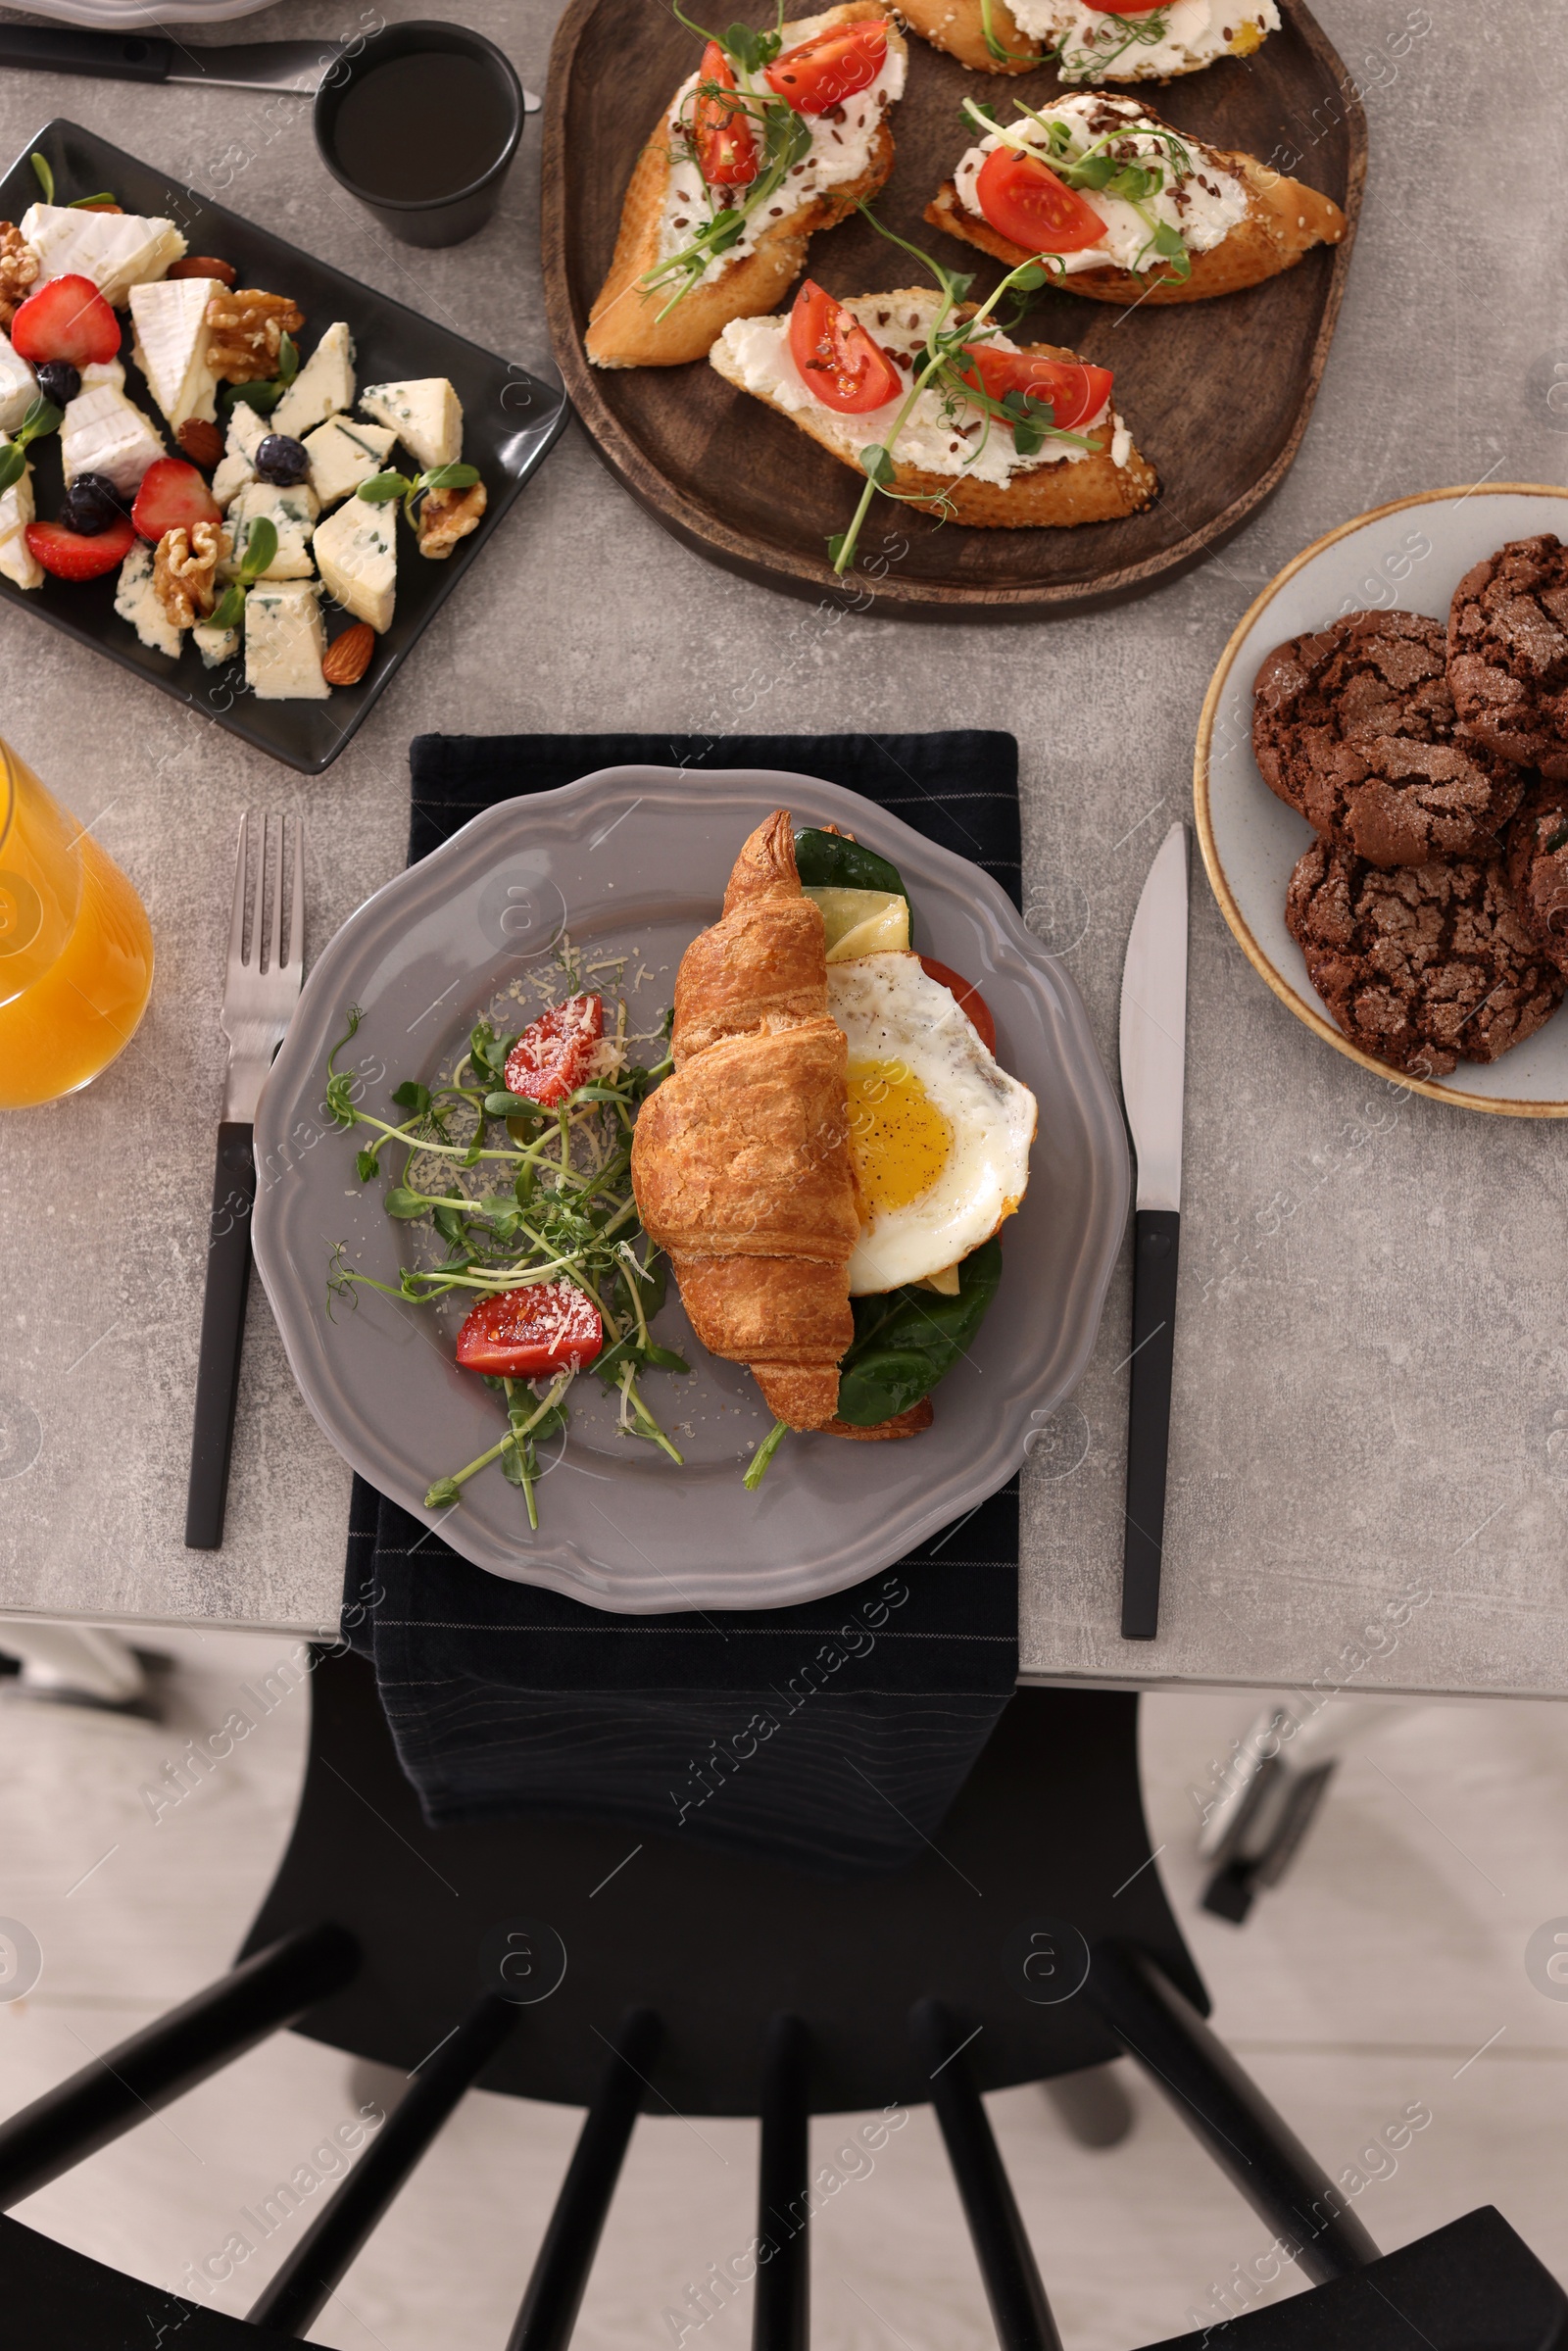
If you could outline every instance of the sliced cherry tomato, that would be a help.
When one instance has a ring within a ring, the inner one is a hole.
[[[883,406],[900,392],[903,380],[891,360],[852,313],[809,278],[803,283],[791,312],[790,338],[792,358],[806,384],[819,402],[841,414],[862,414]]]
[[[459,1366],[493,1376],[528,1380],[592,1363],[603,1347],[603,1321],[591,1299],[570,1282],[558,1281],[521,1287],[486,1298],[469,1313],[459,1334],[456,1352]]]
[[[513,1094],[525,1097],[548,1108],[558,1105],[588,1079],[597,1046],[603,1035],[603,1002],[598,996],[579,995],[550,1008],[524,1029],[510,1052],[505,1067],[506,1086]]]
[[[887,24],[883,21],[864,21],[835,27],[811,37],[779,55],[762,75],[769,87],[797,113],[817,117],[869,85],[881,70],[887,54]]]
[[[953,993],[960,1009],[975,1028],[988,1052],[995,1055],[997,1039],[994,1017],[977,988],[949,967],[932,957],[920,955],[923,972]]]
[[[1009,391],[1023,392],[1052,403],[1054,424],[1061,430],[1074,430],[1102,413],[1110,395],[1113,379],[1112,370],[1086,363],[1062,361],[1029,353],[1004,351],[982,345],[967,349],[963,379],[1001,402]]]
[[[743,185],[756,178],[759,166],[757,145],[745,108],[717,93],[737,90],[735,76],[722,50],[716,41],[709,41],[703,57],[692,122],[698,162],[705,183],[714,186]]]
[[[984,218],[998,232],[1030,253],[1070,253],[1093,247],[1103,238],[1106,223],[1077,192],[1069,188],[1039,160],[1004,145],[991,152],[977,176],[976,195]]]

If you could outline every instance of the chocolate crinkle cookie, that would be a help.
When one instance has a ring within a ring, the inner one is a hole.
[[[1447,672],[1458,713],[1474,737],[1513,761],[1537,767],[1548,780],[1568,780],[1568,549],[1551,533],[1507,544],[1467,571],[1452,598],[1447,636]]]
[[[1297,863],[1288,888],[1286,925],[1302,950],[1310,978],[1346,1036],[1365,1053],[1408,1074],[1434,1079],[1451,1072],[1458,1058],[1489,1063],[1530,1036],[1548,1019],[1568,985],[1525,924],[1510,889],[1502,855],[1381,871],[1340,848],[1317,843]]]
[[[1533,786],[1507,831],[1507,874],[1519,908],[1537,941],[1559,970],[1568,975],[1568,783],[1542,781]]]
[[[1397,611],[1353,612],[1321,630],[1276,647],[1260,667],[1254,686],[1253,748],[1258,766],[1273,792],[1306,818],[1321,839],[1343,846],[1381,869],[1423,864],[1434,857],[1485,854],[1518,804],[1523,786],[1504,758],[1459,731],[1446,669],[1446,640],[1442,624],[1424,615]]]

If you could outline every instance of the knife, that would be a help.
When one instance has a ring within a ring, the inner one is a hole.
[[[345,52],[340,44],[299,39],[193,47],[158,34],[111,33],[0,24],[0,66],[153,83],[165,82],[315,93],[329,70]],[[524,91],[525,113],[539,111],[539,97]]]
[[[1120,1011],[1120,1065],[1124,1100],[1137,1158],[1132,1345],[1121,1629],[1122,1639],[1155,1639],[1158,1623],[1179,1247],[1188,947],[1188,845],[1186,825],[1178,821],[1167,834],[1150,871],[1134,917],[1124,967]]]

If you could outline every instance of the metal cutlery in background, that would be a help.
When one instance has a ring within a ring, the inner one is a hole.
[[[262,1089],[299,998],[303,971],[304,930],[303,823],[299,817],[264,816],[251,890],[249,811],[240,818],[226,972],[220,1019],[229,1053],[215,1175],[185,1528],[186,1547],[218,1549],[222,1539],[238,1376],[251,1264],[251,1218],[256,1191],[253,1127]],[[286,859],[286,831],[292,838],[292,857]]]
[[[312,96],[344,51],[340,45],[318,40],[291,40],[193,46],[158,33],[108,32],[0,24],[0,65],[22,70],[62,72],[91,77],[297,92]],[[526,113],[538,112],[542,102],[533,92],[523,92]]]
[[[1132,924],[1124,967],[1120,1011],[1120,1072],[1137,1163],[1132,1347],[1121,1629],[1124,1640],[1153,1640],[1158,1626],[1180,1227],[1188,935],[1188,837],[1180,821],[1167,834],[1148,876]]]

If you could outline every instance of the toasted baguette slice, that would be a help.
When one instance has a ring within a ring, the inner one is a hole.
[[[1112,427],[1108,421],[1090,430],[1096,453],[1076,461],[1030,466],[1004,484],[926,471],[894,459],[894,488],[927,496],[941,491],[948,519],[979,528],[1061,527],[1122,518],[1149,506],[1159,491],[1155,470],[1133,447],[1124,465],[1112,462]],[[822,408],[797,412],[766,392],[751,390],[736,360],[720,338],[710,355],[710,365],[729,382],[773,408],[864,480],[859,461],[833,433],[835,413]],[[906,289],[869,298],[890,306],[930,301],[930,292]],[[1079,356],[1064,347],[1039,344],[1021,348],[1051,358],[1073,361]]]
[[[1331,199],[1293,179],[1282,177],[1244,153],[1206,149],[1247,189],[1247,215],[1215,247],[1192,257],[1191,274],[1183,281],[1170,280],[1159,263],[1146,273],[1111,266],[1069,273],[1061,282],[1065,291],[1116,305],[1192,303],[1252,287],[1292,268],[1314,246],[1339,243],[1347,228],[1346,217]],[[1014,268],[1034,258],[961,204],[955,181],[949,179],[925,211],[926,220]]]
[[[591,363],[605,368],[687,364],[705,357],[721,328],[732,319],[772,312],[805,267],[810,235],[835,224],[884,185],[894,161],[894,141],[885,121],[874,136],[870,166],[858,178],[818,194],[767,225],[752,251],[696,286],[661,320],[673,286],[650,292],[641,281],[660,262],[660,236],[671,168],[665,130],[669,108],[667,103],[636,164],[627,191],[610,272],[590,314],[584,344]],[[906,44],[891,23],[891,9],[873,0],[851,0],[820,15],[783,26],[785,48],[833,25],[888,18],[888,53],[906,57]],[[788,204],[787,183],[779,201]]]
[[[909,27],[935,47],[950,54],[970,71],[1015,75],[1039,66],[1045,54],[1042,44],[1021,32],[1004,0],[993,0],[990,27],[1000,47],[1008,54],[1006,62],[994,57],[987,45],[981,0],[899,0],[900,13]]]

